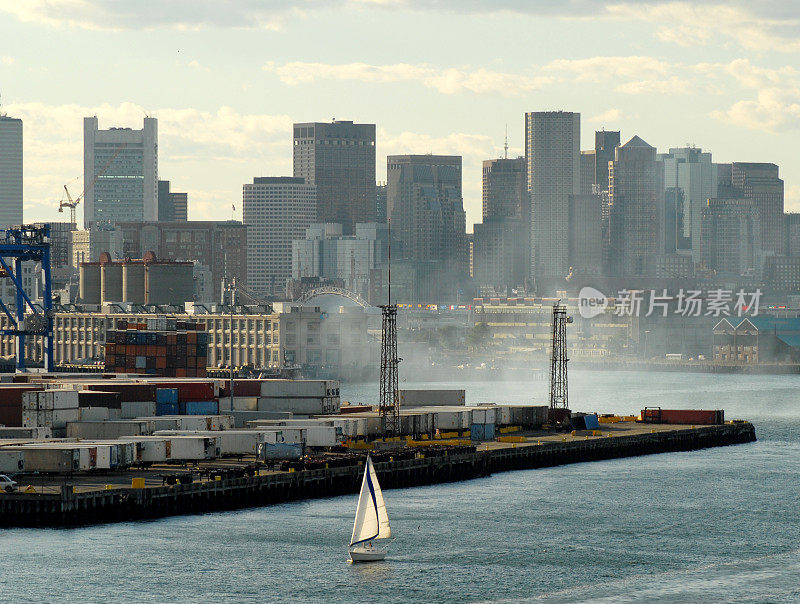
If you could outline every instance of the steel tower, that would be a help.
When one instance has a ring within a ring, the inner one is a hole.
[[[552,345],[550,369],[550,409],[568,409],[567,341],[566,334],[566,325],[572,322],[572,318],[566,314],[566,307],[559,302],[553,306],[552,339]]]

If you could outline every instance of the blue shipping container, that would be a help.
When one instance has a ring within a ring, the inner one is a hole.
[[[169,402],[165,403],[159,402],[156,405],[156,415],[160,416],[165,415],[178,415],[180,410],[178,402]]]
[[[259,443],[259,457],[264,460],[271,459],[300,459],[302,452],[302,444],[276,443]]]
[[[156,388],[156,403],[178,403],[178,388]]]
[[[195,402],[183,402],[179,403],[181,415],[217,415],[219,411],[218,405],[218,401],[199,401]]]
[[[470,427],[470,434],[471,440],[476,441],[483,440],[484,436],[484,424],[472,424]]]
[[[599,420],[597,415],[586,415],[584,417],[585,429],[589,430],[593,430],[600,429]]]
[[[495,436],[495,424],[484,424],[484,440],[494,440]]]

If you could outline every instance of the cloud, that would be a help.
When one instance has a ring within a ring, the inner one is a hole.
[[[758,2],[739,1],[689,2],[678,1],[608,4],[606,12],[607,17],[620,20],[654,23],[658,27],[657,37],[664,41],[685,46],[707,45],[720,39],[731,39],[748,50],[794,52],[800,51],[800,22],[794,0],[762,0]]]
[[[587,122],[598,123],[602,123],[615,122],[619,121],[622,117],[622,113],[619,109],[613,108],[604,112],[587,118]]]
[[[660,95],[679,94],[686,94],[693,91],[693,87],[690,81],[677,76],[673,76],[667,79],[653,80],[641,80],[624,83],[616,86],[615,90],[623,93],[636,95],[641,94],[656,94]]]
[[[334,9],[360,11],[365,9],[465,14],[508,14],[562,19],[615,21],[649,23],[655,27],[655,35],[663,41],[686,46],[704,45],[717,41],[732,40],[750,50],[800,52],[800,23],[795,0],[696,0],[692,2],[671,0],[628,1],[622,0],[511,0],[357,0],[185,0],[141,0],[135,3],[128,0],[0,0],[0,10],[22,21],[51,26],[113,31],[165,29],[192,30],[215,28],[282,29],[290,19],[308,17],[316,12]]]
[[[553,61],[544,67],[546,71],[562,73],[567,72],[575,75],[577,81],[598,82],[605,82],[617,79],[651,79],[664,76],[672,68],[667,62],[646,56],[600,56],[584,59],[568,60],[562,59]]]
[[[386,65],[373,65],[365,63],[332,64],[304,62],[293,62],[282,64],[268,62],[261,68],[265,71],[276,74],[282,82],[291,85],[307,84],[322,80],[356,81],[370,83],[386,83],[415,81],[444,94],[456,94],[466,92],[481,94],[499,94],[510,96],[538,90],[552,81],[550,77],[537,77],[493,71],[482,68],[472,70],[452,68],[439,69],[425,64],[420,65],[401,63]]]
[[[746,128],[774,133],[788,129],[800,128],[800,72],[796,67],[789,65],[773,68],[765,68],[753,64],[747,59],[737,59],[727,63],[703,63],[693,66],[693,70],[701,74],[706,78],[720,79],[724,77],[731,78],[748,94],[755,93],[755,97],[743,99],[736,102],[727,109],[716,110],[711,113],[712,117],[721,121]]]

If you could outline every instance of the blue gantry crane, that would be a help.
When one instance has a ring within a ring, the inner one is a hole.
[[[0,240],[0,269],[2,276],[11,279],[15,287],[15,306],[14,315],[0,298],[0,308],[8,318],[11,328],[0,330],[0,334],[16,336],[16,371],[25,371],[25,344],[26,336],[42,337],[44,346],[44,371],[53,371],[53,308],[51,283],[50,238],[50,227],[48,223],[41,226],[25,225],[5,229],[5,241]],[[22,263],[26,261],[32,261],[41,263],[44,290],[42,308],[37,308],[23,288]]]

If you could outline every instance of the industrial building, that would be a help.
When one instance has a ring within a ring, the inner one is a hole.
[[[177,320],[200,320],[205,322],[208,333],[208,363],[210,367],[229,365],[232,359],[234,366],[248,366],[256,368],[273,368],[287,366],[302,366],[310,373],[321,372],[331,375],[359,376],[370,363],[375,344],[369,341],[367,328],[368,314],[360,307],[343,307],[335,311],[324,312],[318,307],[307,307],[286,303],[277,303],[273,306],[234,306],[187,304],[185,308],[120,304],[57,311],[54,318],[54,350],[56,363],[71,363],[103,359],[107,330],[114,329],[117,320],[139,321],[165,316],[165,310],[173,310],[166,315]],[[41,337],[30,337],[27,341],[27,357],[35,361],[42,360]],[[14,336],[0,336],[0,357],[11,357],[16,353]],[[0,329],[8,329],[8,318],[0,314]]]
[[[714,360],[718,362],[734,362],[751,364],[764,363],[795,363],[800,361],[800,318],[785,318],[765,316],[758,316],[741,319],[726,318],[719,321],[713,328],[713,350]]]
[[[176,261],[194,262],[210,271],[212,288],[214,292],[213,300],[217,301],[221,300],[221,285],[223,281],[230,282],[235,279],[237,288],[244,290],[248,288],[247,275],[247,243],[248,239],[247,226],[237,221],[184,221],[162,222],[130,222],[118,223],[117,227],[123,234],[123,257],[141,258],[146,252],[151,251],[159,258],[166,258]],[[95,260],[96,256],[86,260]]]
[[[95,224],[83,231],[76,230],[70,231],[71,243],[71,266],[78,270],[82,262],[90,262],[99,258],[102,253],[107,253],[114,260],[122,259],[124,255],[123,232],[116,228],[106,224],[102,225]]]
[[[125,259],[121,261],[115,261],[104,251],[97,262],[84,262],[80,264],[80,303],[97,305],[115,302],[122,303],[154,305],[175,305],[194,301],[193,262],[159,261],[151,251],[141,259]]]

